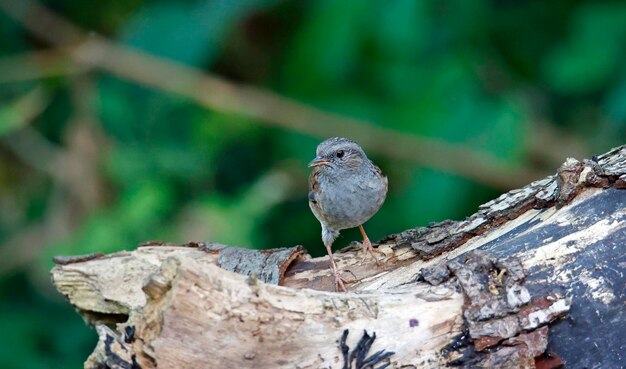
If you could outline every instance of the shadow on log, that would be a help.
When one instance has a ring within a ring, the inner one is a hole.
[[[99,342],[84,368],[362,368],[437,368],[442,366],[500,368],[623,367],[625,347],[624,323],[626,215],[626,145],[589,160],[568,159],[555,175],[505,194],[481,206],[477,213],[461,221],[447,221],[385,237],[376,247],[385,255],[383,265],[359,264],[358,247],[349,247],[336,254],[338,265],[350,283],[348,293],[334,293],[327,257],[311,258],[302,247],[255,251],[199,242],[177,245],[151,241],[130,252],[54,258],[58,265],[51,271],[54,285],[98,332]]]

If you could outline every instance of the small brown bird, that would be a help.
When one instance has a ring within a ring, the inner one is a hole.
[[[381,207],[386,197],[388,186],[388,181],[379,168],[369,160],[361,147],[355,142],[345,138],[335,137],[326,140],[318,145],[315,159],[310,162],[308,166],[314,168],[309,178],[309,205],[313,213],[322,225],[322,239],[329,255],[330,265],[334,275],[336,291],[347,291],[334,260],[331,247],[340,230],[359,227],[363,237],[362,247],[365,255],[363,262],[368,252],[376,259],[371,243],[364,230],[362,225],[374,215]]]

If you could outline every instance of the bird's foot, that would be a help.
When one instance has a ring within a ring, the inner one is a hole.
[[[368,254],[372,256],[374,259],[377,266],[381,266],[381,264],[377,257],[376,257],[375,253],[378,253],[384,256],[384,253],[378,250],[374,249],[369,239],[365,238],[361,244],[362,249],[363,257],[361,261],[361,264],[365,264],[364,263],[367,258]]]
[[[335,269],[334,273],[335,283],[335,288],[336,292],[347,292],[344,282],[348,283],[348,281],[344,280],[341,276],[339,271]]]

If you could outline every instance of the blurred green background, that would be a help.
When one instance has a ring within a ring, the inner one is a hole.
[[[512,1],[390,0],[386,1],[174,0],[44,1],[38,9],[30,1],[0,0],[0,330],[0,368],[81,368],[97,337],[52,287],[49,278],[52,255],[118,251],[148,240],[182,241],[207,240],[257,249],[302,244],[314,255],[323,255],[319,225],[306,205],[308,163],[321,139],[338,134],[370,138],[363,143],[370,156],[389,177],[390,193],[384,207],[366,226],[371,239],[448,218],[459,219],[474,212],[477,206],[503,192],[554,172],[567,156],[588,157],[623,143],[626,130],[626,1]],[[341,247],[358,238],[357,231],[344,231],[335,246]],[[333,114],[329,122],[307,118],[316,108]],[[110,40],[103,45],[79,49],[95,35]],[[110,50],[132,53],[141,50],[138,58],[124,58]],[[408,138],[406,142],[392,141],[393,134]],[[50,11],[61,17],[48,24]],[[476,162],[488,171],[473,171]]]

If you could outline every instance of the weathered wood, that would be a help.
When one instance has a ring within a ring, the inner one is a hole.
[[[411,340],[417,343],[423,360],[435,360],[437,349],[447,343],[463,324],[459,318],[463,297],[452,288],[423,286],[384,294],[346,294],[279,287],[261,283],[235,274],[227,274],[213,266],[201,271],[194,262],[183,265],[164,265],[173,270],[172,277],[178,279],[163,298],[149,301],[143,314],[131,315],[130,323],[135,325],[138,337],[150,336],[158,332],[156,338],[149,341],[150,352],[138,359],[142,367],[149,367],[153,361],[160,367],[194,368],[201,367],[265,368],[292,368],[296,365],[305,368],[319,368],[335,361],[338,355],[337,342],[344,328],[358,333],[364,328],[377,332],[377,344],[396,353],[400,360],[410,362],[416,359],[413,350],[402,350],[402,345]],[[423,323],[419,329],[411,329],[409,321],[417,318]],[[442,321],[434,316],[443,313],[451,319]],[[194,337],[184,341],[184,350],[181,350],[181,337]]]
[[[98,329],[100,342],[84,367],[198,368],[203,367],[272,368],[348,368],[360,365],[356,357],[380,359],[376,366],[430,368],[451,365],[471,367],[554,368],[566,361],[569,367],[619,368],[626,343],[624,329],[626,208],[626,147],[621,147],[587,161],[568,159],[555,175],[510,192],[480,207],[477,213],[460,222],[448,221],[386,237],[377,246],[385,257],[379,268],[371,260],[361,266],[357,248],[350,247],[335,255],[345,280],[353,279],[347,294],[334,293],[326,257],[313,259],[297,248],[264,252],[226,248],[221,245],[193,243],[182,246],[152,243],[133,251],[81,259],[63,259],[52,271],[53,282],[86,319]],[[218,264],[245,273],[247,277],[218,268]],[[354,351],[353,366],[343,365]],[[374,342],[364,331],[377,335]],[[346,328],[351,333],[343,340]]]

